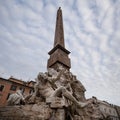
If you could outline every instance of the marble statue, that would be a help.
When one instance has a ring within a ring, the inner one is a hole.
[[[11,94],[8,99],[7,103],[9,104],[7,105],[18,105],[25,104],[25,100],[24,102],[25,99],[22,94],[22,90],[17,90],[16,93]]]
[[[61,66],[59,66],[57,70],[52,69],[54,68],[49,68],[47,72],[43,73],[44,72],[40,72],[37,76],[33,94],[25,97],[23,97],[22,93],[19,89],[16,93],[10,95],[9,99],[8,100],[8,105],[19,105],[24,103],[25,102],[27,104],[36,104],[40,103],[40,104],[44,103],[45,105],[49,105],[51,109],[55,110],[56,108],[57,112],[52,112],[54,113],[53,118],[54,118],[59,118],[63,116],[65,117],[61,119],[67,119],[74,120],[79,119],[77,120],[86,119],[85,116],[90,116],[91,118],[95,118],[100,114],[96,113],[99,112],[95,103],[96,99],[93,98],[89,99],[85,99],[84,93],[85,91],[85,89],[81,82],[78,80],[77,79],[75,75],[74,75],[69,71]],[[57,114],[61,115],[58,117]],[[56,117],[54,116],[55,114],[56,116]]]
[[[84,86],[82,84],[79,80],[77,80],[76,76],[66,69],[60,66],[59,66],[57,70],[52,69],[54,68],[49,68],[47,72],[43,73],[44,72],[40,72],[37,76],[33,94],[25,97],[23,97],[22,92],[21,90],[17,90],[17,92],[13,94],[11,94],[8,100],[8,105],[20,105],[25,103],[26,104],[37,104],[42,106],[46,105],[49,106],[48,112],[49,114],[52,109],[52,114],[51,118],[55,118],[59,120],[63,120],[67,119],[72,120],[88,120],[92,119],[93,120],[97,120],[104,117],[101,114],[98,106],[97,99],[95,98],[86,99],[84,94],[85,90]]]

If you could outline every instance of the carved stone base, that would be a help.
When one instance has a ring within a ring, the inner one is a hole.
[[[58,108],[60,109],[52,109],[49,107],[50,106],[43,103],[40,104],[26,105],[16,106],[12,106],[0,107],[0,120],[65,120],[65,110],[61,108],[62,109]]]
[[[22,106],[24,105],[20,106],[12,106],[0,107],[0,120],[47,120],[51,117],[52,113],[52,109],[50,108],[49,107],[49,106],[44,104],[38,105],[39,104],[36,104],[32,105],[26,105]]]
[[[55,97],[49,97],[51,98],[47,98],[46,101],[47,104],[50,104],[50,107],[53,108],[64,108],[62,107],[66,106],[65,100],[63,98]]]

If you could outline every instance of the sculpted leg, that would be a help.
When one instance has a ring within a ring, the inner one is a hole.
[[[53,97],[62,95],[71,101],[76,105],[80,107],[81,107],[81,104],[73,97],[71,93],[66,90],[65,87],[62,86],[60,87],[59,88],[55,90],[54,94],[52,95]]]
[[[63,93],[63,96],[67,98],[75,104],[75,105],[80,107],[81,109],[81,104],[71,95],[73,94],[70,94],[67,90],[63,90],[62,95]]]
[[[54,97],[62,95],[62,92],[65,88],[61,86],[62,87],[57,88],[53,94],[52,93],[51,97]]]
[[[58,96],[58,98],[61,94],[62,95],[71,101],[77,106],[80,108],[86,107],[90,102],[90,101],[84,103],[82,102],[78,102],[75,98],[74,96],[73,98],[73,96],[70,92],[65,89],[66,88],[62,86],[57,89],[55,91],[53,95],[51,95],[51,97],[55,97]]]
[[[76,97],[73,97],[71,93],[66,90],[65,90],[62,92],[63,96],[64,96],[70,100],[77,106],[80,108],[83,108],[90,104],[92,101],[88,101],[84,103],[85,102],[80,102],[79,100],[79,102],[74,98]]]

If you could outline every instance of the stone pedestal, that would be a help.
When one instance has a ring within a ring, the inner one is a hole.
[[[65,110],[62,108],[55,108],[55,106],[54,104],[54,108],[50,108],[50,106],[45,104],[46,103],[41,103],[41,104],[25,105],[12,106],[0,107],[0,120],[65,120]]]

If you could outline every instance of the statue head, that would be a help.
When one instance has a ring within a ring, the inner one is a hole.
[[[52,68],[48,68],[48,72],[46,74],[49,76],[56,76],[58,74],[56,70]]]
[[[38,80],[43,83],[47,81],[47,75],[45,73],[39,72],[38,76],[37,77]]]

